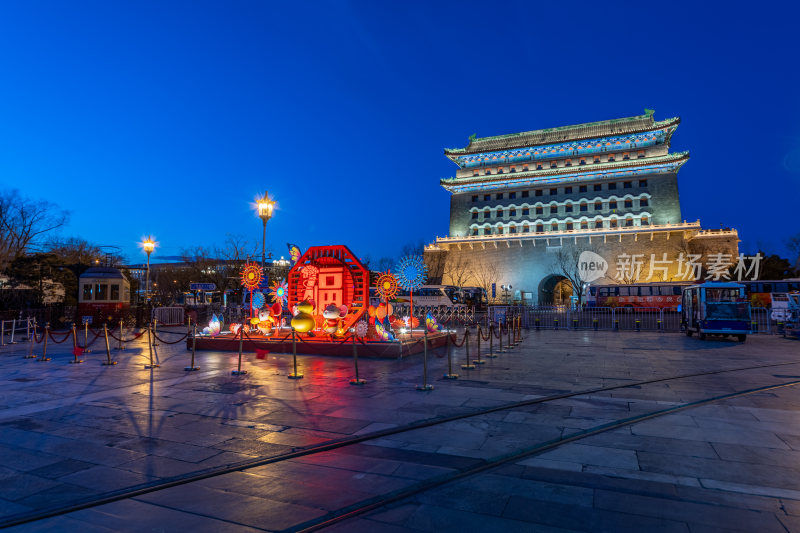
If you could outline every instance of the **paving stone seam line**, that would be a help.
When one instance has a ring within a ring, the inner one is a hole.
[[[213,468],[186,476],[177,477],[161,483],[157,482],[110,493],[103,497],[52,510],[14,517],[0,524],[0,529],[28,523],[110,503],[222,475],[337,449],[342,447],[397,434],[510,409],[614,390],[674,380],[742,371],[800,364],[800,361],[788,362],[703,372],[590,389],[542,397],[483,409],[475,412],[424,420],[403,426],[385,429],[358,436],[332,441],[313,447],[274,456],[230,464],[220,468]],[[185,377],[160,380],[161,382],[182,381]],[[111,394],[111,390],[94,394]],[[141,385],[136,385],[125,388],[136,388]],[[217,374],[217,370],[207,374]]]
[[[355,517],[445,484],[495,468],[509,462],[548,451],[560,446],[608,431],[673,413],[721,401],[800,384],[800,380],[755,388],[714,397],[667,408],[649,413],[612,422],[577,432],[562,438],[552,440],[521,450],[502,455],[478,465],[458,472],[443,474],[429,480],[419,482],[407,488],[394,491],[382,496],[374,497],[341,509],[340,514],[320,522],[313,520],[307,522],[308,526],[299,525],[282,531],[289,533],[309,533],[326,528]]]

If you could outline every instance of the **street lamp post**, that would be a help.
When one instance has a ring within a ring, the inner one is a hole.
[[[154,251],[155,247],[155,242],[150,235],[142,242],[142,246],[147,255],[147,266],[146,270],[145,291],[145,298],[146,302],[149,302],[149,281],[150,259],[150,254]]]
[[[261,266],[263,271],[265,267],[265,252],[266,230],[267,223],[270,219],[272,215],[275,203],[275,201],[271,199],[266,191],[263,197],[257,200],[257,212],[263,223],[262,250]]]
[[[504,295],[507,305],[509,302],[509,293],[512,289],[512,285],[501,285],[501,288],[504,293]]]

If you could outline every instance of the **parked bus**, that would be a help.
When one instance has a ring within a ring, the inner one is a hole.
[[[697,331],[699,339],[705,339],[707,335],[735,335],[740,342],[744,342],[750,330],[750,305],[745,292],[745,287],[741,284],[729,282],[707,282],[702,284],[686,287],[683,291],[681,305],[681,323],[688,337]]]
[[[486,294],[481,288],[467,287],[460,291],[456,286],[442,285],[425,285],[413,292],[413,300],[415,308],[419,307],[432,308],[463,307],[478,306],[482,302],[486,303]],[[408,306],[411,299],[411,292],[399,288],[396,294],[389,302],[401,306]],[[375,287],[370,287],[370,305],[377,306],[382,301],[378,295]]]
[[[669,309],[676,310],[680,303],[682,289],[692,284],[688,282],[659,282],[651,283],[589,286],[587,294],[587,306],[592,307],[604,307],[632,309]]]
[[[762,280],[737,282],[745,287],[745,291],[750,301],[751,307],[756,308],[768,308],[772,306],[773,302],[773,294],[778,293],[783,294],[793,292],[800,291],[800,280],[796,279],[790,279],[786,280]]]
[[[462,287],[460,290],[455,287],[449,287],[447,290],[452,301],[457,304],[462,304],[468,307],[476,309],[476,310],[483,309],[488,305],[488,297],[486,291],[480,287]]]

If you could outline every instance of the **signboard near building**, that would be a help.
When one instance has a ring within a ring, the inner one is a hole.
[[[192,282],[189,287],[191,291],[213,291],[217,289],[215,283],[200,283]]]

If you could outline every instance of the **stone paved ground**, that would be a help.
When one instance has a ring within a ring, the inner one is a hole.
[[[432,354],[429,363],[434,392],[415,391],[421,379],[421,358],[359,361],[365,387],[349,386],[353,364],[347,359],[300,357],[304,380],[289,380],[291,357],[278,353],[265,360],[245,359],[246,376],[231,376],[236,354],[198,352],[199,372],[184,372],[189,359],[184,345],[156,347],[161,368],[145,371],[147,347],[141,340],[118,355],[119,366],[100,366],[105,354],[91,353],[83,365],[69,365],[71,345],[49,345],[50,363],[23,359],[25,345],[0,347],[0,523],[22,513],[62,506],[109,492],[422,420],[560,393],[679,375],[777,363],[791,364],[663,382],[510,409],[216,477],[20,526],[9,531],[248,531],[289,529],[339,509],[536,444],[623,418],[738,391],[800,380],[800,342],[755,335],[742,344],[718,340],[704,342],[674,334],[568,331],[530,332],[522,346],[471,371],[459,370],[459,381],[442,381],[447,359]],[[592,436],[436,488],[331,527],[335,531],[800,531],[800,386],[791,386],[696,407]]]

